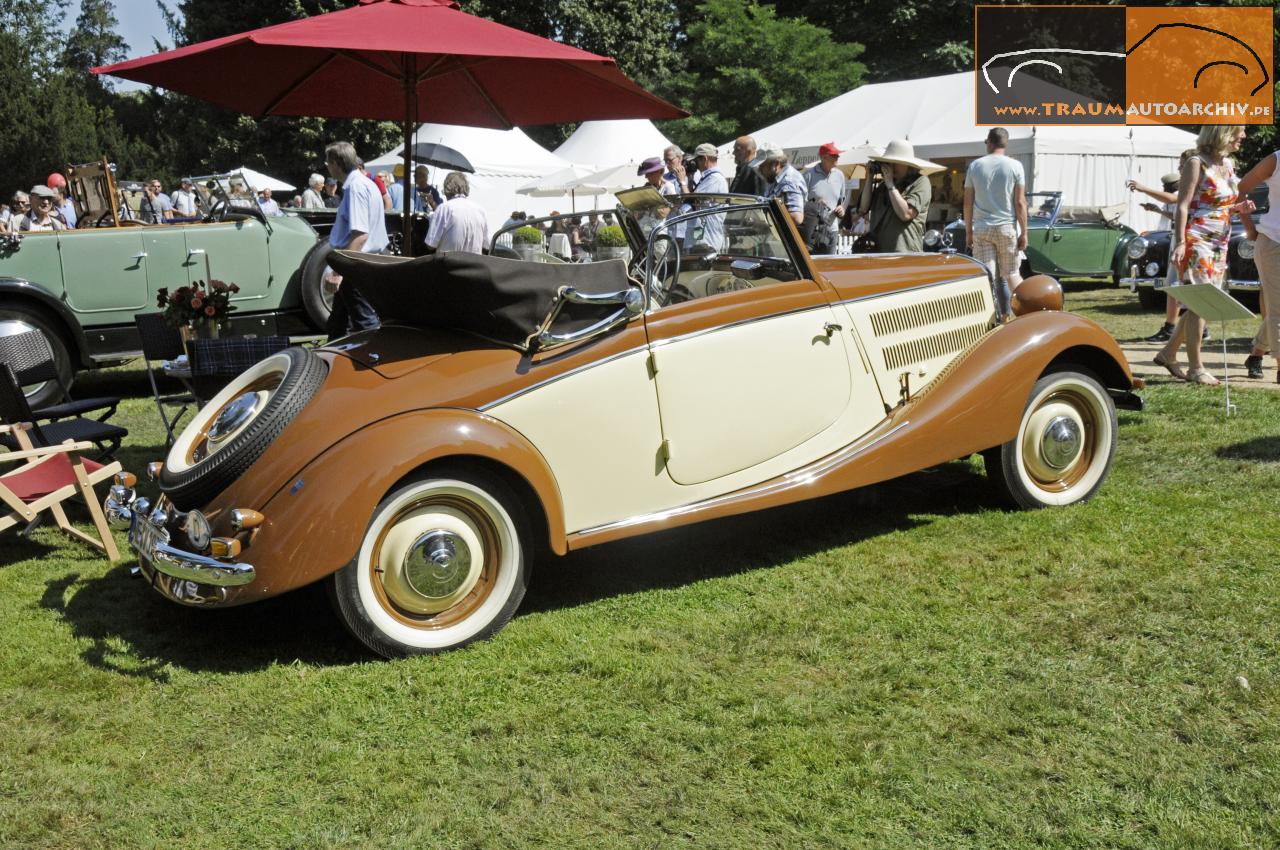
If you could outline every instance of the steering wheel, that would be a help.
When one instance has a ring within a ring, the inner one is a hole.
[[[679,245],[675,237],[665,232],[654,237],[648,257],[654,259],[653,268],[647,270],[650,293],[654,303],[659,306],[664,306],[668,301],[672,290],[679,280],[681,258]],[[664,247],[659,249],[661,243]]]
[[[219,197],[210,207],[203,219],[204,223],[221,221],[228,209],[228,205],[227,200]]]
[[[100,215],[92,224],[88,224],[88,219],[82,219],[77,225],[77,229],[84,227],[93,227],[95,228],[107,226],[108,222],[113,221],[113,214],[111,210],[107,210]]]

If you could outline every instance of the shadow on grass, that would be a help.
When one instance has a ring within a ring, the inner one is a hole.
[[[625,594],[677,587],[703,580],[771,568],[833,548],[926,524],[928,514],[955,515],[1002,508],[984,476],[960,461],[872,487],[788,506],[688,526],[593,547],[544,564],[535,572],[520,612],[531,613],[575,606]]]
[[[604,599],[774,567],[836,547],[928,523],[927,514],[955,515],[999,508],[984,476],[965,463],[953,463],[871,488],[761,512],[696,525],[604,545],[549,561],[536,569],[520,612],[531,613],[574,607]],[[348,635],[330,607],[320,583],[255,604],[223,610],[188,609],[165,600],[122,566],[99,578],[83,581],[76,572],[48,582],[40,605],[61,615],[77,638],[91,642],[81,655],[89,665],[124,675],[167,681],[170,667],[220,673],[249,672],[277,664],[345,665],[373,659]]]
[[[1274,436],[1265,436],[1225,446],[1217,450],[1217,456],[1224,459],[1242,460],[1256,462],[1280,462],[1280,437]]]

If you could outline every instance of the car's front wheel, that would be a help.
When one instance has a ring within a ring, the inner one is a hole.
[[[492,636],[510,620],[524,596],[528,578],[527,523],[518,498],[502,480],[483,469],[438,469],[391,492],[376,509],[353,562],[330,577],[330,589],[335,608],[348,629],[366,647],[387,658],[446,651]]]
[[[1038,380],[1031,393],[1015,438],[984,453],[987,474],[1002,497],[1017,507],[1028,509],[1067,505],[1087,501],[1097,492],[1109,472],[1117,442],[1117,424],[1114,403],[1106,390],[1093,375],[1080,371],[1059,371],[1047,374]]]

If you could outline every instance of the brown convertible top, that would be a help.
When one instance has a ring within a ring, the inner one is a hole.
[[[588,264],[547,264],[457,251],[412,258],[334,250],[329,259],[330,266],[344,277],[343,285],[357,284],[385,323],[462,330],[509,347],[523,349],[548,314],[561,287],[571,287],[585,295],[620,292],[631,286],[622,259]],[[618,305],[572,304],[566,304],[550,330],[560,334],[584,329],[618,310]]]

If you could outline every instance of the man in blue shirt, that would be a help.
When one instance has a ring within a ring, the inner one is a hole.
[[[808,190],[803,177],[789,162],[789,155],[776,144],[766,144],[761,150],[762,160],[759,167],[759,171],[766,181],[765,197],[771,199],[776,197],[781,199],[797,226],[804,224],[804,208]]]
[[[343,192],[329,240],[333,249],[373,253],[384,253],[389,243],[381,194],[375,183],[359,169],[360,161],[352,144],[348,142],[334,142],[325,148],[326,166],[334,179],[342,180]],[[330,340],[361,330],[377,328],[381,323],[372,306],[356,287],[342,284],[341,277],[327,271],[324,283],[338,286],[327,328]]]
[[[697,146],[694,152],[694,160],[699,173],[699,178],[693,189],[693,194],[727,194],[729,189],[728,180],[718,168],[719,150],[713,144],[704,143]],[[690,248],[696,245],[704,245],[718,252],[726,249],[725,236],[724,214],[715,214],[692,220],[685,236],[685,245]]]

